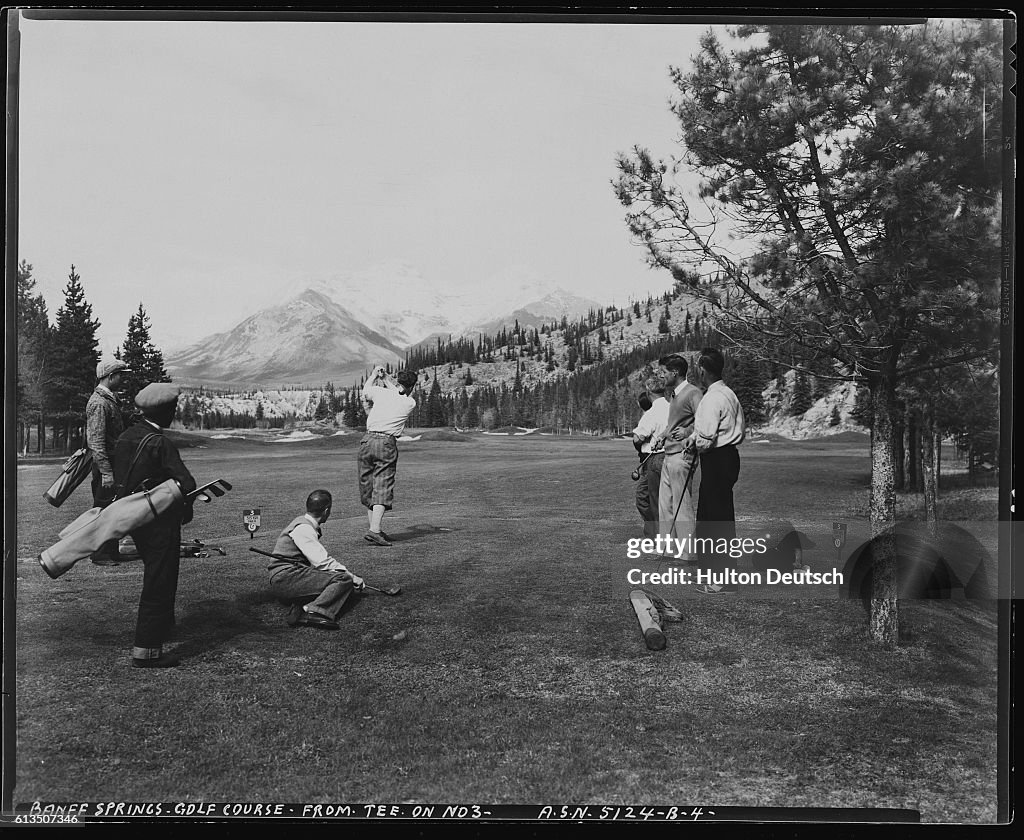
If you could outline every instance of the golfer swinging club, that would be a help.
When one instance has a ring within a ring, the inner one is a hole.
[[[383,514],[392,508],[394,486],[398,456],[397,438],[402,434],[408,417],[417,403],[410,395],[417,382],[417,374],[408,370],[400,371],[395,378],[388,376],[382,366],[376,366],[362,391],[361,398],[367,414],[367,431],[360,443],[357,460],[360,500],[368,511],[369,528],[363,538],[374,546],[389,546],[393,544],[382,529]]]

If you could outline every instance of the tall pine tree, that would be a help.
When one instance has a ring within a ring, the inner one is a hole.
[[[801,415],[807,411],[813,404],[813,400],[809,381],[807,375],[801,370],[795,371],[790,407],[790,413],[793,415]]]
[[[100,356],[96,334],[100,323],[92,318],[92,306],[86,301],[81,279],[72,264],[67,285],[64,290],[65,302],[56,314],[56,326],[53,332],[52,367],[53,374],[49,391],[50,415],[63,426],[62,443],[66,449],[82,440],[86,403],[95,386],[95,375]]]
[[[171,380],[166,370],[162,352],[153,345],[150,334],[150,320],[141,302],[137,311],[129,319],[126,338],[121,348],[115,350],[115,357],[128,365],[129,369],[122,377],[125,402],[131,406],[138,392],[148,384],[156,382],[170,382]]]
[[[427,427],[441,427],[446,425],[446,419],[441,396],[440,386],[437,378],[435,375],[427,398],[426,411],[426,415],[424,423]]]
[[[27,452],[31,427],[36,428],[36,449],[41,453],[44,447],[47,390],[49,386],[50,368],[51,331],[45,298],[35,291],[36,282],[32,275],[33,266],[22,260],[17,273],[16,321],[17,331],[17,389],[16,396],[19,450]]]

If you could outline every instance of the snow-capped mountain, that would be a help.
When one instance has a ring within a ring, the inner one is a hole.
[[[509,327],[518,322],[522,328],[538,328],[545,324],[556,322],[565,314],[571,321],[577,316],[602,308],[601,304],[589,299],[573,295],[562,290],[556,290],[537,300],[523,304],[488,320],[473,324],[460,330],[461,335],[494,335],[504,327]]]
[[[304,291],[247,318],[229,331],[213,335],[166,357],[167,370],[178,381],[230,387],[244,384],[350,382],[375,364],[402,365],[405,350],[431,337],[495,332],[518,321],[521,326],[538,326],[568,315],[571,319],[601,305],[553,287],[549,281],[529,269],[513,267],[474,286],[438,291],[412,265],[398,260],[325,278],[294,282],[288,285]]]
[[[401,365],[405,357],[402,349],[366,325],[349,311],[317,291],[307,289],[283,304],[265,309],[245,319],[231,330],[200,341],[183,351],[169,356],[166,361],[168,371],[176,381],[209,383],[218,385],[264,383],[321,383],[327,381],[348,382],[376,364]]]
[[[521,310],[529,314],[537,324],[567,315],[572,316],[584,313],[600,304],[553,287],[550,280],[525,267],[514,266],[473,286],[438,291],[412,266],[400,260],[378,264],[368,269],[349,272],[310,282],[309,287],[339,304],[368,326],[397,345],[404,347],[412,346],[432,336],[488,332],[513,323]]]

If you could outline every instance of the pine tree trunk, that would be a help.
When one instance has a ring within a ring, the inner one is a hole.
[[[923,492],[924,488],[923,461],[923,424],[922,412],[918,409],[914,409],[911,415],[911,427],[912,459],[911,464],[912,468],[911,487],[916,492]]]
[[[922,451],[921,456],[923,487],[926,520],[928,531],[934,538],[938,532],[937,513],[937,489],[935,465],[935,448],[934,415],[929,405],[922,414],[921,433]]]
[[[894,403],[891,408],[892,414],[889,422],[892,428],[893,466],[894,476],[893,481],[895,490],[904,490],[905,482],[904,457],[905,430],[904,415]],[[875,412],[875,407],[873,402],[871,411]]]
[[[903,421],[903,437],[902,450],[903,462],[902,466],[903,478],[901,486],[904,491],[913,492],[916,488],[915,461],[914,453],[915,429],[915,416],[913,408],[907,407],[904,412]]]
[[[895,456],[896,438],[893,420],[895,413],[893,381],[880,376],[871,382],[871,397],[873,417],[873,428],[871,458],[871,492],[869,505],[872,543],[872,589],[869,625],[869,635],[872,640],[888,646],[895,646],[899,636],[899,620],[896,566],[895,514],[896,506],[896,469],[898,462]]]
[[[934,432],[934,467],[936,495],[937,499],[940,485],[941,475],[941,460],[942,438],[942,433],[937,428]]]

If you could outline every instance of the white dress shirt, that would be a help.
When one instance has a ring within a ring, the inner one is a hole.
[[[317,534],[317,521],[307,513],[305,517],[308,521],[297,525],[288,535],[314,568],[326,571],[348,571],[346,567],[331,557],[321,542]]]
[[[416,405],[415,400],[410,396],[401,393],[397,388],[375,385],[365,385],[362,390],[363,399],[372,404],[367,413],[367,431],[385,433],[397,437],[402,434],[408,417]]]
[[[652,404],[651,408],[645,411],[632,434],[643,441],[641,445],[641,452],[646,453],[652,452],[652,446],[656,441],[660,447],[660,440],[664,433],[668,421],[669,411],[669,402],[663,397],[658,397]]]
[[[729,445],[742,443],[745,437],[745,422],[742,407],[734,392],[720,380],[710,384],[696,411],[693,432],[688,441],[693,443],[698,451],[704,451]]]

